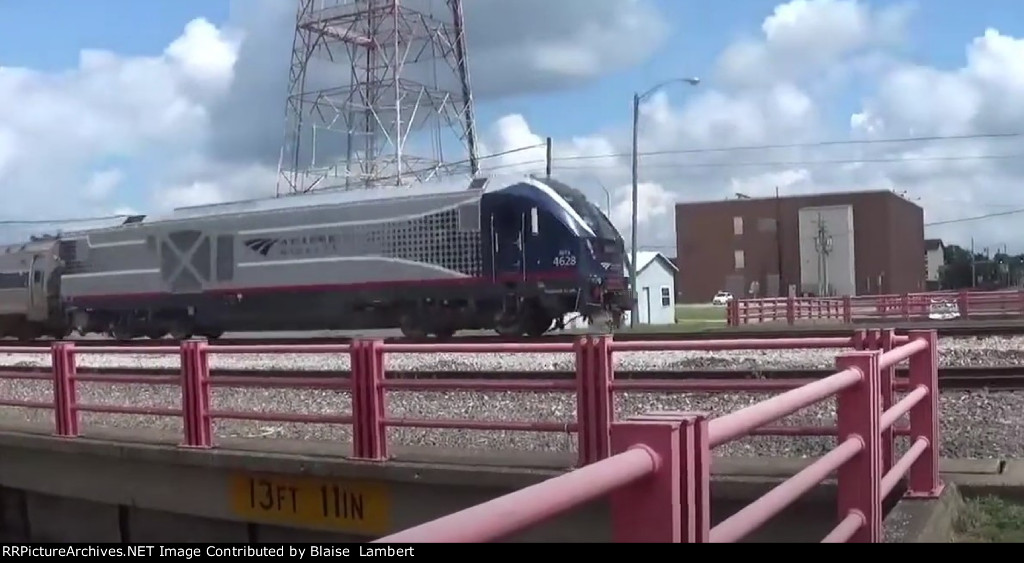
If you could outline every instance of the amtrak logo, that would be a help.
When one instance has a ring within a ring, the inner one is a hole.
[[[271,250],[279,241],[279,239],[259,238],[244,241],[245,246],[246,246],[253,251],[258,253],[263,256],[267,256]]]
[[[601,264],[603,268],[607,270],[611,268],[612,264],[608,262],[602,262]]]

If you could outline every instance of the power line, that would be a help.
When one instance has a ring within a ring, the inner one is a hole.
[[[841,146],[917,143],[967,140],[1024,138],[1024,132],[1010,132],[1008,133],[994,133],[934,136],[923,136],[879,139],[829,140],[803,143],[744,145],[725,147],[662,150],[658,151],[640,151],[639,156],[653,156],[722,153],[763,150]],[[552,162],[560,162],[631,157],[631,152],[619,152],[592,155],[556,156],[552,157]],[[900,160],[924,160],[932,157],[918,157],[889,160],[884,159],[831,161],[820,161],[824,163],[886,162]],[[522,166],[546,164],[547,160],[532,160],[526,162],[502,164],[491,168],[493,170]],[[999,155],[993,157],[983,155],[976,157],[934,157],[939,160],[950,159],[962,160],[1000,158],[1018,158],[1017,155]],[[754,166],[785,165],[790,163],[752,163],[706,164],[703,166]],[[644,167],[683,166],[699,166],[668,163],[647,163]],[[546,145],[538,144],[513,151],[528,150]],[[559,167],[563,169],[575,169],[571,167]]]
[[[0,219],[0,226],[16,226],[49,225],[83,223],[105,221],[124,219],[133,216],[128,214],[119,214],[106,216],[48,219],[27,219],[23,220],[13,219]],[[537,148],[546,147],[545,143],[531,145],[494,153],[478,157],[477,161],[482,161],[509,155]],[[457,162],[456,165],[469,164],[469,159]],[[395,179],[393,178],[383,178],[386,179]]]
[[[954,219],[925,223],[925,227],[939,226],[943,225],[961,223],[1008,216],[1024,213],[1024,208],[1017,209],[1000,212],[990,213],[980,215]]]
[[[846,146],[944,141],[1019,138],[1024,137],[1024,132],[972,134],[941,136],[926,136],[880,139],[840,140],[833,140],[799,143],[779,144],[746,145],[727,147],[665,150],[640,152],[640,156],[696,154],[801,148],[814,148],[830,146]],[[583,155],[553,158],[554,161],[585,160],[620,157],[630,157],[633,153],[612,153],[601,155]]]
[[[762,150],[886,144],[917,143],[944,141],[1024,138],[1024,132],[1006,133],[998,133],[852,140],[831,140],[802,143],[750,145],[741,146],[651,151],[640,152],[638,156],[650,156],[721,153]],[[805,166],[874,163],[922,162],[931,161],[966,161],[999,160],[1024,158],[1021,154],[979,155],[887,158],[775,161],[757,161],[722,163],[646,163],[645,167],[678,169],[695,168],[714,168],[776,166]],[[62,223],[78,223],[122,219],[130,215],[110,215],[110,216],[45,220],[26,220],[0,219],[0,225],[42,225]],[[551,157],[553,162],[559,162],[628,157],[632,153],[609,153],[601,155],[581,155],[562,157]],[[545,147],[547,143],[539,143],[478,157],[479,161],[489,160],[534,149]],[[488,171],[547,164],[547,160],[533,160],[517,163],[509,163],[488,167]],[[1024,213],[1023,209],[994,214],[928,224],[932,226],[956,222],[969,221],[1019,213]],[[569,166],[558,168],[570,170],[592,170],[596,168],[612,168],[612,166],[592,166],[580,167]]]
[[[979,155],[898,157],[872,158],[797,160],[783,161],[757,161],[702,163],[646,163],[644,168],[675,169],[751,167],[794,166],[807,167],[821,165],[917,162],[966,161],[1006,160],[1024,158],[1023,154],[1006,154],[1002,155]],[[546,160],[532,160],[518,163],[510,163],[489,167],[490,171],[527,166],[545,165]],[[616,165],[607,165],[575,166],[559,166],[558,170],[580,170],[613,169]]]
[[[946,161],[972,161],[1018,159],[1024,158],[1022,154],[1007,154],[1005,155],[970,155],[954,156],[914,157],[862,158],[850,159],[771,161],[726,162],[714,163],[653,163],[645,164],[646,168],[678,169],[695,168],[723,168],[769,166],[803,166],[853,164],[884,163],[915,162]],[[559,167],[562,169],[577,170],[599,168],[612,168],[612,166],[593,166],[591,167]]]

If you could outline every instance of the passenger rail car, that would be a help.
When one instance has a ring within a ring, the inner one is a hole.
[[[69,324],[81,332],[111,332],[119,338],[204,335],[215,338],[225,331],[278,331],[400,328],[408,336],[449,336],[459,329],[493,329],[504,335],[540,335],[573,311],[597,320],[618,319],[629,306],[623,268],[623,241],[606,217],[573,188],[556,181],[521,176],[514,179],[478,178],[460,183],[317,194],[181,209],[164,218],[137,217],[118,227],[65,234],[57,247],[63,270],[60,293]]]
[[[43,336],[64,337],[68,332],[60,307],[60,266],[57,256],[57,240],[34,240],[25,244],[0,246],[0,337],[15,337],[28,340]]]

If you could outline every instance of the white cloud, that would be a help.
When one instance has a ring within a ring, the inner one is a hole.
[[[762,37],[755,39],[750,38],[739,41],[727,48],[719,58],[719,78],[725,83],[753,86],[784,80],[804,78],[815,73],[834,72],[834,67],[859,60],[851,56],[869,53],[876,48],[897,43],[903,38],[906,20],[912,13],[909,4],[895,4],[875,11],[865,3],[857,0],[793,0],[777,6],[761,25]]]
[[[713,79],[684,95],[685,103],[675,104],[664,94],[655,95],[642,106],[640,185],[641,246],[672,248],[673,201],[782,193],[879,188],[905,191],[926,207],[929,221],[1024,207],[1022,159],[988,157],[1023,153],[1020,139],[1001,139],[788,147],[783,146],[846,137],[859,140],[1024,131],[1024,41],[994,30],[978,30],[958,69],[901,61],[898,47],[906,37],[912,4],[891,4],[878,9],[858,0],[791,0],[766,13],[756,35],[739,39],[718,55]],[[82,51],[77,68],[51,73],[0,66],[0,190],[5,194],[5,215],[30,218],[108,213],[115,210],[164,208],[273,194],[278,150],[282,141],[283,99],[294,12],[288,3],[266,0],[235,1],[231,25],[220,28],[198,18],[159,55],[141,57],[94,50]],[[576,86],[643,61],[663,43],[669,29],[651,2],[611,0],[478,0],[467,4],[474,84],[482,105],[494,96]],[[577,185],[603,206],[607,196],[613,220],[628,233],[630,202],[630,124],[597,117],[591,132],[554,140],[555,174]],[[508,151],[545,142],[521,114],[513,114],[481,127],[482,154]],[[1024,250],[1024,241],[1009,240],[1010,220],[960,224],[936,230],[935,235],[1005,242]],[[545,149],[539,146],[483,161],[485,168],[543,173]],[[856,108],[839,108],[835,89],[857,77],[864,98]],[[710,148],[774,145],[780,148],[715,151]]]
[[[118,169],[108,169],[94,173],[85,184],[84,189],[84,196],[90,200],[99,201],[103,201],[110,197],[125,179],[124,173]]]
[[[1024,177],[1024,158],[991,158],[1024,154],[1024,138],[941,140],[895,143],[835,144],[814,142],[842,138],[858,141],[914,137],[969,136],[1024,130],[1024,41],[989,28],[968,44],[961,68],[946,69],[900,61],[897,52],[884,52],[902,39],[910,10],[906,4],[875,10],[865,3],[851,0],[795,0],[777,7],[762,25],[763,38],[735,43],[718,60],[718,81],[702,86],[681,106],[670,104],[668,96],[654,96],[643,108],[640,146],[643,153],[673,152],[641,157],[640,245],[671,250],[675,241],[661,214],[666,199],[687,200],[735,197],[736,192],[752,196],[830,191],[889,189],[904,194],[926,209],[926,221],[938,221],[1024,208],[1024,193],[1018,188]],[[832,96],[817,89],[821,81],[834,77],[831,66],[859,67],[868,79],[859,88],[867,93],[861,107],[849,114],[847,131],[832,128],[826,115],[836,112]],[[555,161],[555,169],[587,186],[591,177],[615,186],[612,217],[628,233],[630,202],[628,158],[583,172]],[[1016,215],[1005,219],[959,223],[927,229],[927,234],[956,242],[975,238],[990,245],[1003,243],[1024,252],[1024,241],[1012,235]],[[621,126],[596,132],[590,142],[615,146],[614,152],[629,152],[628,128]],[[769,144],[780,148],[719,151],[705,151],[715,147],[750,147]],[[802,143],[812,146],[784,147]]]

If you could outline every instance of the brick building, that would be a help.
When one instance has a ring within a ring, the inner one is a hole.
[[[752,198],[676,204],[677,289],[681,302],[707,302],[720,290],[730,291],[738,297],[786,295],[792,285],[798,295],[855,295],[922,291],[925,287],[925,261],[923,208],[889,191],[866,191],[763,198]]]

